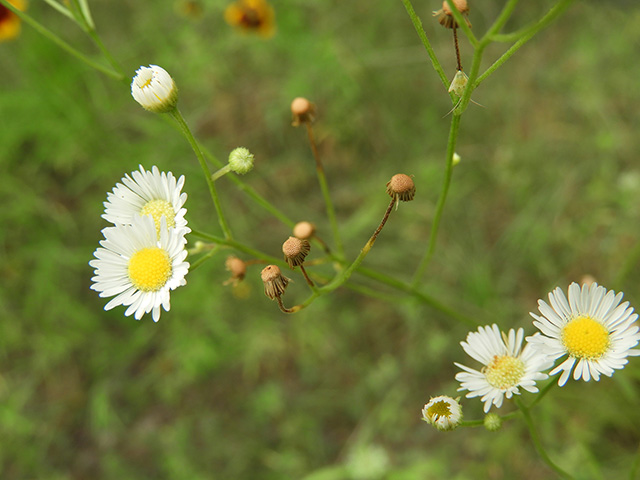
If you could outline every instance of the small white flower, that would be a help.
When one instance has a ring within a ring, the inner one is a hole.
[[[594,283],[580,287],[577,283],[572,283],[568,290],[568,302],[563,291],[558,287],[548,295],[550,305],[542,300],[538,301],[541,316],[531,313],[536,327],[541,330],[542,334],[526,338],[530,345],[537,350],[547,355],[554,361],[559,358],[568,355],[567,359],[548,374],[553,375],[562,372],[557,383],[562,387],[567,381],[573,369],[573,379],[588,381],[592,378],[598,382],[600,374],[611,376],[615,369],[621,369],[628,362],[627,357],[640,355],[640,351],[634,348],[640,340],[639,326],[633,324],[638,317],[628,302],[620,303],[624,293],[617,293]]]
[[[185,218],[186,210],[183,206],[187,198],[187,193],[181,193],[185,180],[184,175],[176,179],[171,172],[162,172],[155,166],[148,172],[140,165],[140,171],[133,171],[131,175],[126,174],[122,179],[122,183],[117,183],[112,192],[107,194],[107,200],[104,204],[105,212],[101,217],[116,225],[131,224],[133,218],[142,215],[152,215],[159,235],[160,229],[160,221],[163,216],[169,228],[183,228],[186,233],[190,232]]]
[[[478,371],[457,363],[454,364],[465,371],[454,376],[461,384],[459,391],[468,390],[467,399],[479,396],[484,403],[484,412],[488,413],[492,404],[500,409],[505,396],[508,400],[515,394],[520,394],[519,388],[535,393],[539,390],[535,385],[537,381],[546,379],[548,375],[540,372],[551,366],[551,362],[543,355],[539,353],[528,345],[521,349],[525,331],[521,328],[517,331],[510,329],[507,335],[501,333],[496,324],[491,326],[479,327],[477,332],[469,332],[465,342],[460,343],[467,354],[484,365],[482,369]]]
[[[423,420],[429,423],[438,429],[444,431],[452,430],[458,426],[462,419],[462,410],[461,406],[457,400],[448,396],[440,396],[432,398],[423,408],[422,411]]]
[[[162,68],[156,65],[151,65],[148,67],[141,66],[137,71],[131,85],[131,92],[134,99],[144,108],[155,113],[166,113],[171,111],[176,108],[178,97],[177,88],[171,76]]]
[[[254,155],[247,149],[243,147],[238,147],[233,150],[230,154],[228,163],[231,170],[236,173],[244,175],[245,174],[252,170],[254,162]]]
[[[153,219],[149,216],[134,217],[130,225],[120,225],[103,229],[105,239],[100,242],[101,247],[94,252],[95,259],[88,264],[96,270],[91,289],[100,292],[100,297],[113,297],[104,308],[108,310],[118,305],[128,306],[125,316],[133,314],[138,321],[146,313],[152,312],[154,322],[159,321],[161,305],[168,312],[170,308],[170,291],[186,284],[185,277],[189,268],[189,263],[184,261],[187,255],[184,238],[185,230],[178,228],[167,228],[165,217],[161,218],[161,228],[158,236]]]

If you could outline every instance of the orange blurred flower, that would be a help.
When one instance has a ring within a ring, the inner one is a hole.
[[[246,32],[256,33],[266,38],[273,36],[275,32],[275,14],[273,9],[269,3],[265,0],[239,0],[228,6],[225,11],[225,19],[228,24],[238,28]]]
[[[0,4],[0,42],[14,39],[19,35],[21,27],[21,21],[19,17],[6,7]],[[25,10],[26,6],[26,0],[8,0],[11,4],[20,10]]]

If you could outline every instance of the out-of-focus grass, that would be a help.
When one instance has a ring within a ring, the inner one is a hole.
[[[189,221],[194,228],[217,233],[217,221],[192,151],[169,123],[138,108],[125,87],[83,66],[26,27],[17,42],[0,45],[0,161],[2,166],[0,223],[0,475],[3,479],[148,478],[194,479],[377,478],[361,468],[380,462],[383,479],[549,478],[552,474],[537,457],[521,422],[512,420],[498,433],[466,428],[442,435],[419,420],[419,410],[432,394],[455,394],[453,361],[469,363],[458,343],[468,330],[443,315],[383,287],[397,302],[377,300],[343,288],[294,316],[284,316],[262,295],[257,266],[249,269],[247,299],[235,299],[225,280],[223,252],[194,272],[172,296],[172,310],[157,324],[123,317],[123,308],[103,312],[104,301],[91,291],[89,262],[106,225],[100,216],[105,195],[126,172],[153,165],[187,177]],[[172,2],[94,2],[94,17],[104,41],[131,75],[138,66],[155,62],[170,71],[181,89],[180,108],[204,145],[221,158],[239,144],[253,150],[257,168],[243,179],[295,220],[314,220],[324,238],[330,235],[304,132],[290,127],[288,104],[294,96],[306,95],[319,105],[316,129],[349,256],[353,258],[376,226],[387,203],[383,186],[395,172],[414,174],[418,196],[395,212],[364,265],[407,280],[424,249],[441,182],[450,105],[400,2],[308,2],[289,0],[275,3],[279,33],[269,41],[237,34],[222,22],[223,4],[203,4],[205,14],[198,21],[177,15]],[[471,105],[463,117],[458,151],[463,161],[456,169],[436,255],[423,284],[432,295],[482,322],[534,331],[527,314],[547,291],[590,274],[605,286],[623,290],[633,305],[639,306],[638,271],[625,265],[640,233],[640,169],[637,162],[638,65],[633,62],[640,36],[640,10],[634,5],[602,7],[598,2],[582,2],[530,43],[473,94],[485,108]],[[611,379],[555,389],[534,412],[551,457],[581,478],[619,478],[626,473],[639,442],[638,383],[640,370],[634,360]],[[217,184],[236,237],[275,256],[290,231],[246,199],[234,185],[224,179]],[[449,76],[456,70],[450,34],[428,18],[437,3],[415,5]],[[29,12],[73,44],[92,52],[79,31],[42,3],[33,1]],[[501,2],[494,2],[482,11],[472,4],[471,19],[478,33],[495,17]],[[549,6],[523,2],[508,28],[516,29]],[[286,296],[289,305],[306,296],[304,281],[292,273],[296,281]],[[480,401],[464,400],[466,418],[481,418]],[[490,47],[486,67],[505,48]],[[463,64],[471,59],[468,44],[462,40]],[[356,275],[354,283],[377,286]]]

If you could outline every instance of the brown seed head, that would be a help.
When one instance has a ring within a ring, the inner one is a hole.
[[[231,278],[224,283],[225,285],[230,284],[236,285],[243,280],[246,274],[246,263],[237,257],[233,256],[229,256],[225,262],[225,269],[231,273]]]
[[[289,279],[283,276],[279,268],[275,265],[269,265],[263,269],[261,273],[261,277],[264,284],[265,295],[272,300],[280,296],[284,293],[289,282]]]
[[[308,122],[313,122],[315,118],[315,105],[305,98],[301,97],[297,97],[292,101],[291,106],[291,110],[293,118],[292,125],[294,126],[298,126],[303,123]]]
[[[315,225],[307,221],[303,221],[296,224],[293,229],[293,235],[300,239],[310,239],[315,233],[316,228]]]
[[[411,177],[404,174],[395,174],[387,184],[387,192],[395,201],[409,201],[413,200],[415,193],[415,186]]]
[[[438,22],[446,28],[458,28],[459,26],[454,18],[450,7],[446,0],[443,2],[442,9],[433,12],[433,16],[438,16]],[[463,15],[468,26],[471,27],[471,24],[466,17],[470,11],[466,0],[453,0],[453,3],[458,11]]]
[[[310,244],[307,240],[291,236],[285,241],[282,247],[282,252],[283,250],[285,260],[291,268],[302,264],[310,249]]]

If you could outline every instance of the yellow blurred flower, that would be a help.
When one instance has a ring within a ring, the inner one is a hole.
[[[266,38],[273,36],[275,32],[275,14],[271,5],[264,0],[239,0],[228,6],[225,11],[225,19],[228,24],[238,28],[246,32],[256,33]]]
[[[21,21],[19,17],[6,7],[0,4],[0,42],[14,39],[19,35],[21,27]],[[8,0],[11,4],[20,10],[25,10],[26,6],[26,0]]]

